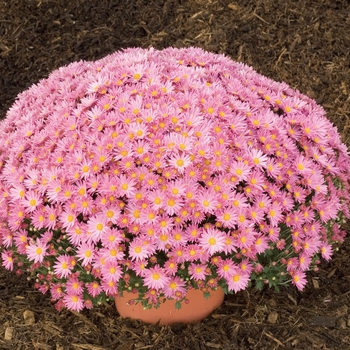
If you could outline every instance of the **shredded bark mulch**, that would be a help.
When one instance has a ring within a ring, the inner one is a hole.
[[[233,59],[251,65],[260,73],[279,81],[283,81],[313,98],[326,109],[329,118],[338,128],[345,143],[350,147],[350,2],[345,0],[114,0],[0,0],[0,119],[4,117],[18,93],[49,74],[52,70],[76,60],[95,60],[122,48],[140,46],[157,48],[198,46],[213,52],[227,54]],[[304,292],[298,292],[293,288],[282,289],[280,294],[266,288],[260,292],[250,289],[233,296],[227,296],[223,305],[204,321],[194,325],[151,326],[135,321],[120,318],[112,304],[77,313],[67,311],[57,312],[47,296],[35,291],[25,276],[17,276],[0,268],[0,349],[86,350],[187,349],[195,350],[298,349],[350,350],[350,241],[348,237],[335,253],[332,262],[322,264],[319,273],[308,273],[309,283]]]

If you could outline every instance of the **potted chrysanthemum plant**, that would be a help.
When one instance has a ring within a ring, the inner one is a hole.
[[[311,99],[285,84],[266,78],[244,64],[235,62],[227,57],[192,48],[156,50],[135,48],[117,52],[95,62],[80,61],[61,68],[20,94],[0,125],[0,240],[2,264],[6,269],[27,273],[41,292],[50,294],[58,310],[66,308],[78,311],[114,298],[131,307],[138,305],[147,310],[161,308],[165,300],[174,300],[173,310],[194,305],[188,296],[192,290],[209,299],[219,292],[219,300],[208,312],[222,302],[224,293],[240,292],[252,284],[259,288],[265,284],[276,287],[292,283],[301,291],[307,282],[306,271],[316,269],[320,258],[331,259],[334,243],[343,241],[345,233],[340,226],[349,215],[349,156],[337,130],[325,116],[325,111]]]

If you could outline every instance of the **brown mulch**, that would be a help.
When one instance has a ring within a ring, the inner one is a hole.
[[[259,72],[276,80],[285,82],[313,98],[325,108],[331,121],[337,126],[346,144],[350,147],[350,2],[344,0],[115,0],[0,0],[0,118],[4,118],[16,95],[58,67],[80,59],[95,60],[122,48],[139,46],[155,48],[197,46],[218,53],[225,53],[234,59],[251,65]],[[67,311],[56,312],[48,297],[37,292],[24,276],[17,276],[0,268],[0,349],[21,349],[84,350],[189,349],[194,350],[299,349],[350,350],[350,238],[347,238],[330,263],[323,263],[318,274],[310,273],[308,287],[301,293],[290,287],[278,293],[268,289],[259,292],[251,288],[234,296],[227,296],[223,305],[204,321],[194,325],[151,326],[120,318],[112,304],[78,314]]]

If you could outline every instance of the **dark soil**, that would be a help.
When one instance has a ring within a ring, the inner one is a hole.
[[[199,46],[210,51],[227,54],[235,60],[244,62],[252,66],[260,73],[288,84],[313,98],[327,110],[329,118],[338,128],[346,144],[350,146],[350,2],[345,0],[123,0],[0,0],[0,118],[4,118],[16,95],[55,69],[76,60],[94,60],[120,49],[132,46],[163,48],[167,47]],[[227,296],[223,305],[199,325],[150,326],[120,318],[112,304],[78,314],[67,311],[58,313],[51,304],[48,297],[37,292],[24,276],[16,276],[0,268],[0,349],[100,350],[105,349],[133,350],[140,349],[189,349],[194,350],[297,349],[350,350],[350,240],[348,237],[329,264],[324,263],[318,274],[310,273],[308,286],[301,294],[291,287],[278,293],[268,289],[259,292],[251,288],[234,296]]]

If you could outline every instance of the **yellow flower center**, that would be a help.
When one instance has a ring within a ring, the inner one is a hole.
[[[38,247],[37,249],[36,247],[36,253],[37,255],[41,255],[42,253],[42,248]]]
[[[208,242],[210,245],[215,245],[216,243],[216,239],[212,237],[211,237]]]
[[[233,281],[236,282],[240,281],[240,279],[241,279],[239,275],[234,275],[232,278]]]
[[[152,277],[154,280],[159,280],[160,278],[160,274],[156,273],[154,273],[153,272]]]

